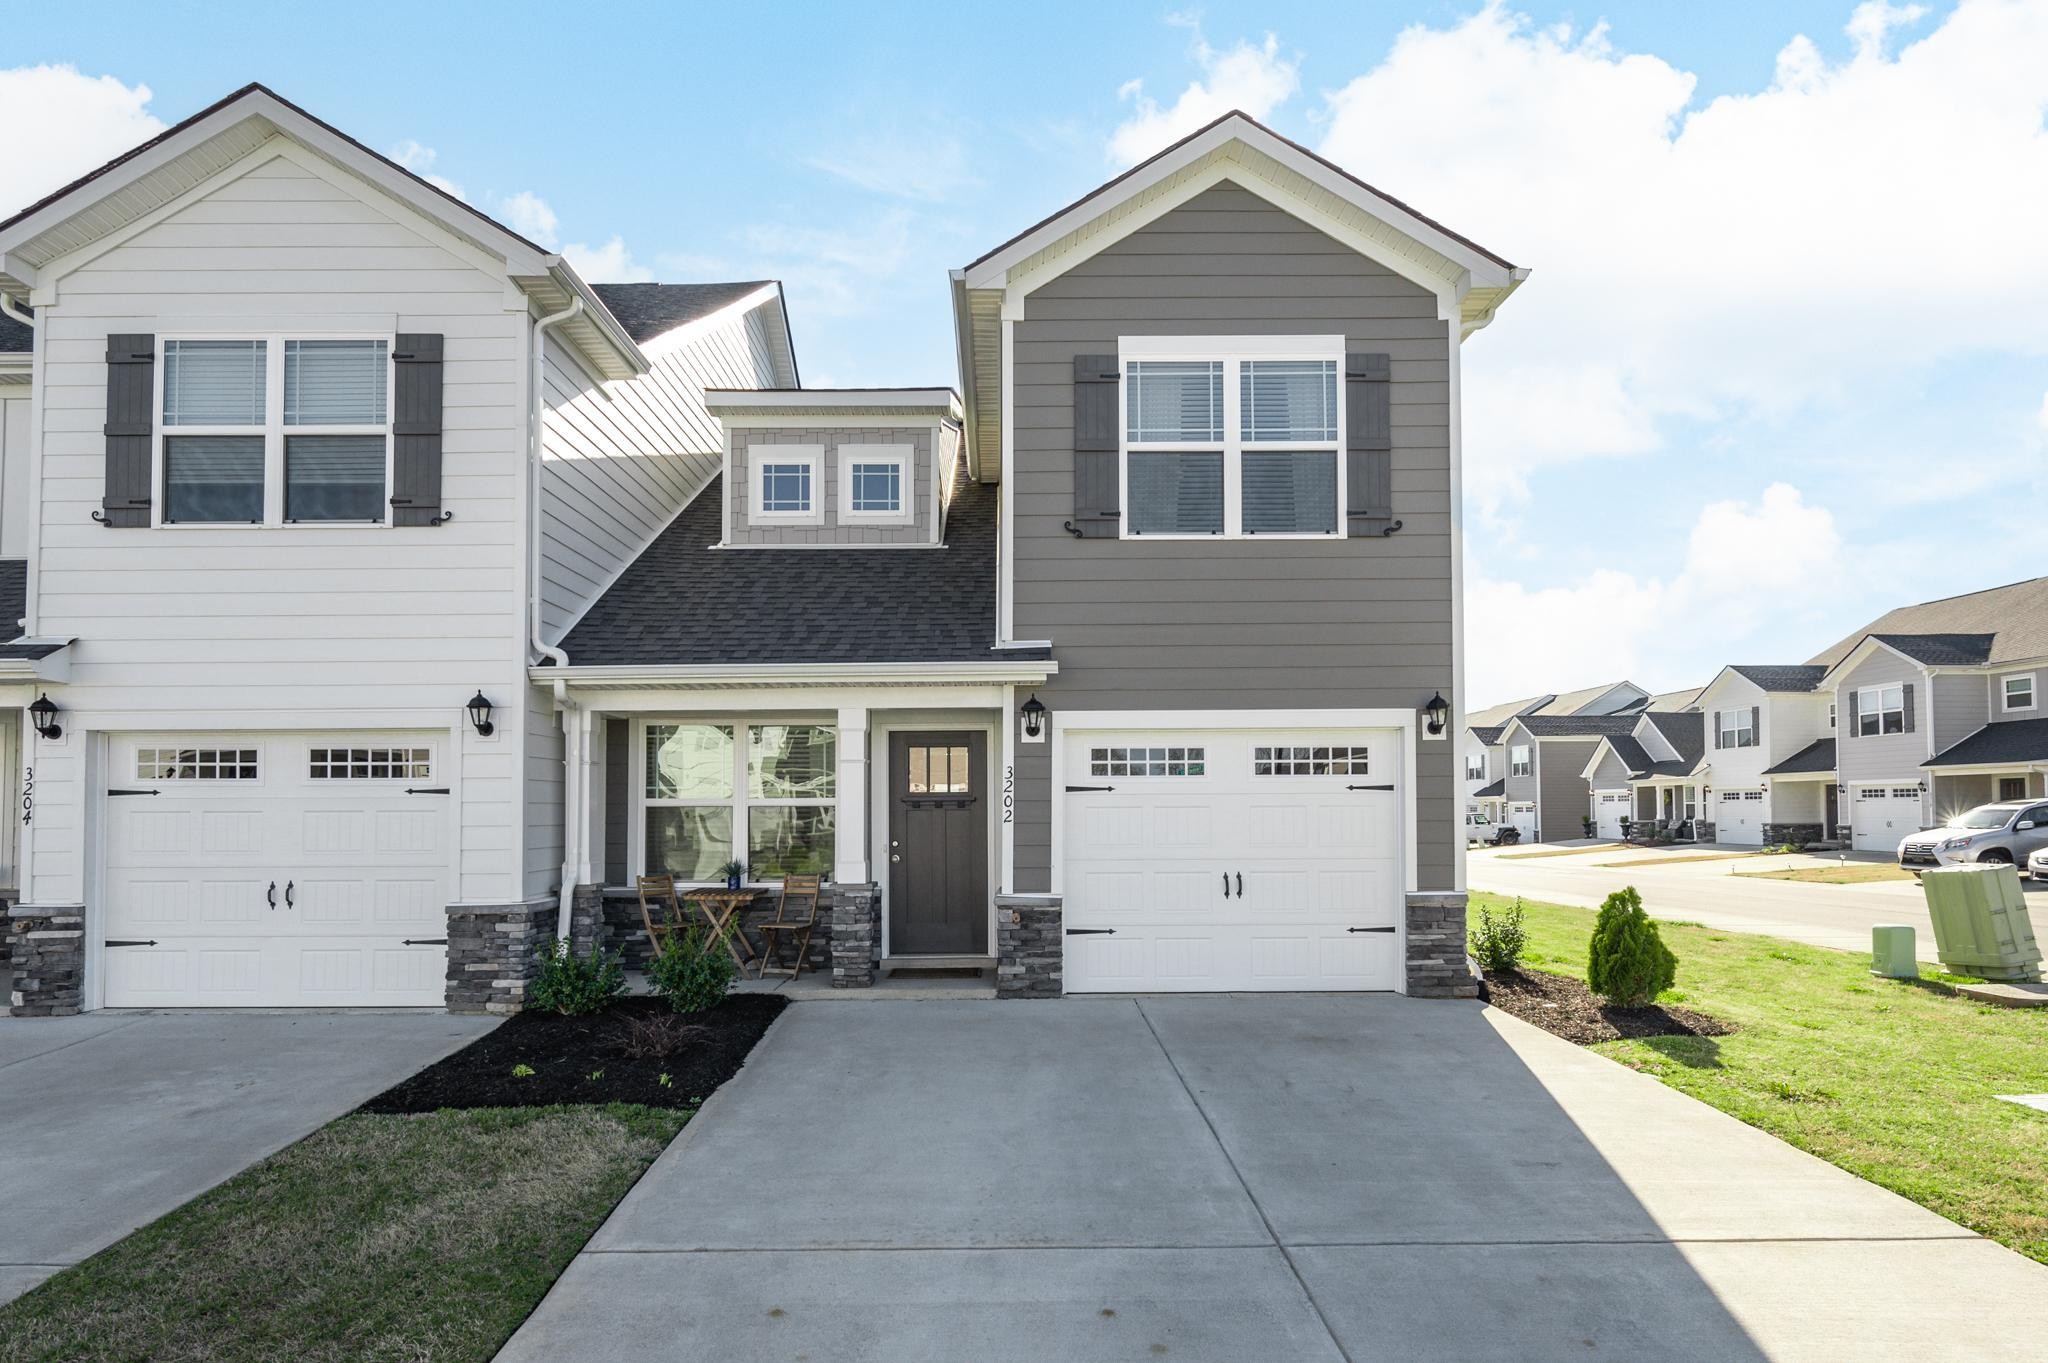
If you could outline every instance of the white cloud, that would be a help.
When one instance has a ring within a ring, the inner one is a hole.
[[[13,130],[5,157],[0,157],[0,215],[11,214],[163,131],[165,125],[147,110],[153,94],[147,85],[128,86],[112,76],[88,77],[69,65],[43,65],[0,70],[0,128]]]
[[[1298,60],[1281,56],[1277,36],[1269,32],[1258,46],[1242,40],[1220,52],[1198,38],[1193,53],[1202,75],[1185,87],[1171,105],[1163,108],[1144,92],[1143,80],[1133,79],[1119,89],[1118,97],[1133,102],[1133,114],[1114,131],[1107,150],[1111,160],[1128,166],[1142,160],[1234,108],[1262,120],[1299,90]]]
[[[499,201],[499,215],[513,229],[539,245],[552,249],[558,240],[558,218],[546,201],[528,189]]]
[[[635,262],[620,236],[614,235],[601,246],[593,247],[580,243],[571,243],[562,247],[562,254],[576,271],[587,281],[611,283],[652,281],[656,277],[651,270]]]
[[[803,163],[871,192],[921,202],[945,202],[983,183],[973,166],[966,142],[957,135],[922,126],[915,134],[871,132],[805,158]]]
[[[1498,322],[1467,349],[1465,391],[1473,396],[1466,483],[1482,509],[1524,492],[1528,471],[1583,456],[1645,453],[1657,448],[1660,425],[1673,417],[1783,419],[1797,411],[1840,404],[1934,362],[1989,348],[2037,355],[2048,349],[2048,254],[2038,247],[2048,208],[2048,7],[2037,0],[1964,0],[1933,30],[1919,34],[1922,9],[1876,2],[1859,5],[1846,23],[1852,53],[1833,62],[1803,36],[1785,42],[1769,87],[1695,105],[1695,78],[1656,56],[1619,51],[1605,28],[1541,27],[1497,2],[1446,28],[1410,27],[1378,66],[1329,95],[1325,155],[1536,272]]]
[[[1682,565],[1669,576],[1641,575],[1618,569],[1598,569],[1570,586],[1530,589],[1519,583],[1474,574],[1466,586],[1467,689],[1474,708],[1521,695],[1557,691],[1627,676],[1655,690],[1704,682],[1723,662],[1740,659],[1744,642],[1782,617],[1793,601],[1824,603],[1845,581],[1845,554],[1831,511],[1807,504],[1797,487],[1774,482],[1753,503],[1723,499],[1703,506],[1690,532]],[[1638,556],[1655,548],[1652,541],[1624,540]],[[1800,660],[1760,656],[1746,661],[1780,662]]]
[[[461,185],[443,176],[431,172],[438,159],[438,151],[413,139],[408,139],[391,150],[389,154],[393,161],[455,198],[467,202],[467,196]]]
[[[922,263],[920,232],[929,232],[929,224],[905,208],[895,208],[860,223],[829,229],[792,227],[778,223],[757,224],[741,232],[750,263],[749,270],[783,280],[789,295],[801,299],[805,315],[844,317],[869,312],[882,286],[900,276],[914,260]]]

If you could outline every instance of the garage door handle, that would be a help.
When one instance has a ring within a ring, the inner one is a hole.
[[[1067,928],[1064,935],[1113,935],[1116,930],[1107,928],[1089,929],[1079,929]]]
[[[1351,784],[1344,788],[1349,791],[1381,791],[1392,792],[1395,787],[1391,784]]]
[[[269,907],[273,912],[277,905],[276,895],[277,887],[274,880],[269,883],[266,896]]]
[[[1394,926],[1376,926],[1374,927],[1353,927],[1347,928],[1347,934],[1368,933],[1391,934],[1397,931]]]
[[[1230,878],[1229,873],[1222,873],[1223,893],[1225,898],[1229,898],[1231,893],[1230,886]]]
[[[1243,882],[1241,873],[1235,873],[1237,896],[1241,899],[1244,894]]]
[[[295,908],[294,893],[295,881],[288,880],[285,890],[285,904],[288,909]]]
[[[161,794],[160,790],[154,789],[132,788],[115,788],[107,791],[108,796],[153,796]]]

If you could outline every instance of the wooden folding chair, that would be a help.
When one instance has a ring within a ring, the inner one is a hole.
[[[801,976],[818,915],[822,878],[819,874],[793,875],[784,876],[775,917],[755,925],[766,940],[756,975],[764,975],[772,970],[793,980]],[[783,953],[785,942],[794,948],[794,965],[783,965]]]
[[[673,875],[638,876],[635,883],[644,927],[654,954],[660,956],[677,922],[681,921],[681,908]],[[658,918],[650,904],[650,895],[655,896],[656,906],[663,910]]]

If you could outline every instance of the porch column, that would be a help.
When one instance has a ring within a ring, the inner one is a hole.
[[[863,885],[869,883],[868,854],[871,833],[867,825],[869,715],[865,707],[840,708],[837,726],[837,783],[834,882],[843,885]]]

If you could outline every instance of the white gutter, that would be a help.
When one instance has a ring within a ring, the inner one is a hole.
[[[582,313],[585,305],[580,297],[573,297],[566,309],[541,317],[533,323],[533,374],[528,436],[529,488],[529,635],[531,647],[559,667],[567,667],[568,659],[564,651],[546,644],[541,638],[542,618],[542,505],[541,488],[545,331]]]
[[[579,684],[711,686],[726,685],[812,683],[939,685],[967,682],[1041,681],[1059,672],[1059,664],[1052,659],[1030,660],[949,662],[806,663],[741,666],[718,664],[575,666],[564,668],[535,666],[528,671],[533,680]]]
[[[0,291],[0,312],[12,319],[32,329],[36,326],[35,316],[22,311],[18,303],[7,293]]]

